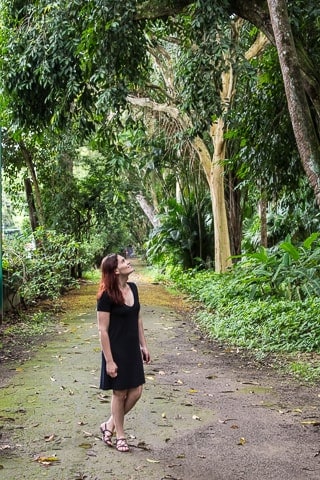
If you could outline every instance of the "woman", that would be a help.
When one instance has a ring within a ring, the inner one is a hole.
[[[108,420],[102,423],[100,427],[104,442],[109,446],[113,446],[112,437],[116,431],[116,449],[121,452],[128,452],[129,448],[124,431],[124,417],[133,407],[139,399],[142,393],[142,386],[145,382],[143,362],[150,363],[150,356],[147,346],[140,311],[140,307],[137,286],[133,283],[128,281],[128,277],[134,270],[129,262],[123,256],[116,254],[110,254],[103,259],[101,265],[101,280],[97,298],[97,316],[99,333],[102,352],[102,360],[100,384],[100,388],[104,390],[113,389],[111,404],[111,415]]]

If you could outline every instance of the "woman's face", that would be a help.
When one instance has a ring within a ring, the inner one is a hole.
[[[128,275],[134,271],[134,268],[133,268],[128,260],[120,255],[117,255],[118,264],[117,267],[116,273],[118,273],[121,275]]]

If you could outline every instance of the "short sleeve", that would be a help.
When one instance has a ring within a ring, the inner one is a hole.
[[[108,312],[112,311],[111,310],[111,302],[109,297],[106,292],[103,292],[103,293],[99,300],[98,298],[97,305],[97,311]]]

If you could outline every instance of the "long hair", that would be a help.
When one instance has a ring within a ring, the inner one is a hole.
[[[124,304],[123,296],[119,287],[118,278],[115,272],[118,265],[118,258],[117,254],[113,253],[103,258],[101,265],[101,277],[97,298],[100,299],[103,293],[106,292],[113,303],[120,305]]]

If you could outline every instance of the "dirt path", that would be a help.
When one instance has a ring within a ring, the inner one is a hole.
[[[100,357],[94,306],[88,311],[73,313],[61,324],[60,333],[37,352],[33,358],[17,368],[14,375],[0,390],[1,400],[0,479],[53,480],[160,480],[164,479],[191,480],[198,478],[206,480],[320,480],[319,408],[320,388],[300,385],[267,367],[257,367],[241,354],[203,340],[181,308],[181,301],[167,292],[162,286],[149,284],[137,272],[135,276],[139,289],[146,332],[153,361],[146,369],[147,382],[141,400],[127,418],[126,423],[131,452],[122,454],[105,446],[100,439],[99,426],[109,411],[109,396],[97,388],[99,375]]]

